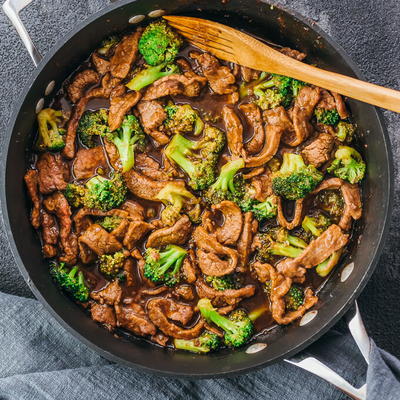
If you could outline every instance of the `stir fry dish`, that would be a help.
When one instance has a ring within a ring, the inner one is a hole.
[[[49,271],[56,285],[96,321],[116,335],[137,335],[160,346],[205,354],[225,347],[238,348],[275,326],[294,323],[319,301],[317,295],[327,277],[344,256],[350,240],[354,220],[359,220],[362,212],[360,185],[366,171],[366,165],[357,147],[357,130],[340,95],[291,78],[227,63],[186,43],[165,21],[159,20],[135,31],[107,38],[63,84],[48,106],[38,113],[35,140],[25,178],[26,188],[32,204],[31,221],[40,236],[43,257],[49,260]],[[281,52],[298,60],[305,60],[306,54],[288,48],[279,48]]]

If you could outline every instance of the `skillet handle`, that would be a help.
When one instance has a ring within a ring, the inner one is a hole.
[[[6,0],[2,7],[4,12],[11,22],[15,28],[27,50],[32,59],[35,66],[37,66],[41,60],[42,56],[36,48],[27,31],[19,16],[19,12],[33,1],[31,0]]]
[[[289,363],[314,374],[327,381],[346,394],[352,399],[357,400],[366,400],[366,384],[359,388],[354,387],[338,374],[320,361],[313,357],[307,357],[300,361],[294,359],[284,360]],[[354,306],[349,310],[345,317],[351,334],[355,341],[366,362],[369,363],[370,341],[361,317],[357,303],[355,302]]]

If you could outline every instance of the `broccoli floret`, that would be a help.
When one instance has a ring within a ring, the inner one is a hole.
[[[305,231],[310,233],[314,236],[317,237],[321,235],[330,225],[331,223],[330,219],[321,212],[320,212],[318,213],[317,213],[313,216],[305,216],[302,223],[302,227]]]
[[[117,228],[120,224],[122,220],[122,218],[116,215],[110,215],[112,216],[107,216],[96,222],[105,229],[110,232]]]
[[[94,111],[86,111],[83,115],[79,121],[77,129],[77,133],[81,143],[86,147],[91,148],[95,146],[94,136],[105,135],[109,132],[108,121],[108,113],[106,109],[102,109]]]
[[[204,129],[202,138],[197,141],[193,141],[186,138],[179,134],[176,134],[165,149],[165,154],[169,160],[174,162],[187,173],[190,179],[189,184],[194,190],[201,190],[206,188],[212,184],[215,180],[215,173],[219,155],[222,150],[225,143],[225,136],[223,132],[218,129],[207,124]]]
[[[141,89],[166,76],[179,73],[179,68],[174,64],[161,64],[157,66],[152,66],[144,68],[137,71],[134,76],[126,85],[129,89],[137,91],[141,90]]]
[[[246,313],[242,310],[236,310],[231,313],[228,318],[219,314],[217,310],[212,305],[210,300],[206,298],[203,298],[199,300],[197,305],[201,314],[208,322],[212,322],[219,327],[224,330],[224,341],[227,346],[232,347],[240,347],[249,341],[254,331],[254,325]]]
[[[185,249],[175,245],[167,245],[164,250],[161,250],[153,248],[147,248],[145,255],[145,259],[144,276],[152,281],[156,283],[162,283],[168,286],[173,286],[180,282],[180,269],[187,252]]]
[[[242,185],[235,181],[235,175],[245,166],[244,160],[239,158],[228,162],[221,167],[220,173],[217,179],[207,190],[203,195],[205,201],[212,204],[217,204],[224,200],[229,200],[239,202],[243,199],[244,190]]]
[[[217,290],[219,290],[236,289],[238,286],[238,282],[236,278],[233,274],[227,274],[229,275],[219,276],[205,276],[205,281],[213,288]]]
[[[285,300],[286,310],[291,311],[295,311],[303,304],[304,300],[304,294],[302,290],[302,289],[297,286],[293,285],[285,296]]]
[[[96,52],[104,56],[108,56],[110,53],[112,48],[118,43],[120,39],[118,35],[112,35],[102,41],[100,45],[100,48]]]
[[[187,133],[192,133],[197,136],[201,133],[204,127],[204,123],[199,116],[196,110],[194,110],[189,104],[179,105],[169,104],[164,108],[167,114],[167,118],[164,124],[167,129],[174,134],[178,133],[182,134]]]
[[[268,231],[259,235],[259,241],[260,245],[256,256],[263,261],[270,261],[275,256],[281,256],[293,258],[298,257],[303,251],[307,247],[307,243],[299,237],[289,234],[287,230],[280,227],[268,229]]]
[[[176,57],[183,42],[182,38],[169,26],[165,20],[159,20],[148,25],[140,38],[138,47],[139,51],[147,63],[152,66],[156,66],[163,63],[168,63],[174,61],[175,57]]]
[[[340,121],[337,126],[336,135],[339,141],[348,143],[351,142],[356,130],[356,126],[355,125],[345,121]]]
[[[314,111],[314,114],[317,120],[317,122],[322,124],[329,125],[337,125],[340,120],[340,117],[336,109],[326,109],[321,107],[317,107]]]
[[[63,116],[62,112],[55,110],[51,108],[47,108],[42,110],[38,113],[37,118],[39,130],[39,134],[38,139],[36,145],[39,150],[60,151],[65,147],[65,141],[64,137],[65,133],[65,129],[63,129],[58,126],[62,120]]]
[[[289,200],[296,200],[304,197],[314,189],[323,178],[323,174],[314,167],[315,166],[305,164],[301,155],[290,153],[283,153],[283,162],[279,171],[273,174],[272,187],[275,194],[283,197]]]
[[[206,330],[197,338],[188,340],[182,339],[174,339],[174,348],[184,350],[196,353],[207,353],[214,350],[218,349],[220,347],[221,341],[220,337],[214,333],[210,332]]]
[[[113,254],[105,254],[99,257],[98,265],[100,272],[108,278],[112,278],[116,276],[120,271],[123,267],[126,257],[122,251],[118,251]]]
[[[320,208],[326,212],[332,217],[336,219],[341,217],[343,213],[344,207],[344,200],[342,195],[339,190],[326,190],[319,192],[315,200],[316,206]]]
[[[161,219],[164,224],[170,226],[174,224],[180,216],[182,210],[195,207],[198,205],[199,206],[198,202],[195,196],[190,192],[182,185],[175,183],[169,183],[157,194],[156,199],[160,200],[166,205],[165,209],[161,212]]]
[[[71,183],[67,184],[66,188],[63,193],[69,204],[73,207],[78,208],[78,207],[82,206],[83,202],[84,194],[85,196],[86,191],[85,187],[76,184],[72,184]]]
[[[122,172],[127,172],[134,166],[135,158],[135,148],[144,149],[145,145],[145,135],[141,127],[137,118],[133,115],[126,115],[123,121],[121,128],[106,134],[106,138],[110,141],[117,147],[122,166]]]
[[[253,88],[255,87],[264,81],[267,75],[267,73],[265,72],[261,72],[258,78],[250,82],[242,82],[239,88],[239,94],[240,100],[241,100],[247,96],[249,96],[253,94]]]
[[[253,212],[254,217],[258,220],[261,221],[267,219],[274,218],[277,214],[277,200],[276,196],[273,195],[268,197],[265,201],[261,202],[254,203],[251,207],[249,211]]]
[[[270,79],[259,84],[254,87],[253,91],[257,98],[256,102],[260,107],[261,109],[265,110],[274,108],[280,105],[287,107],[291,104],[293,97],[297,96],[300,89],[305,83],[282,75],[272,74],[271,79]]]
[[[107,211],[111,209],[116,208],[126,200],[127,188],[121,174],[116,173],[110,180],[101,176],[96,176],[87,181],[85,185],[86,189],[85,194],[83,199],[83,203],[86,207],[91,208],[99,209],[103,211]]]
[[[89,290],[85,283],[84,276],[77,266],[74,267],[68,271],[64,263],[60,263],[59,265],[55,264],[51,265],[50,273],[53,278],[60,287],[77,301],[86,302],[89,297]]]
[[[346,146],[339,146],[335,154],[335,158],[331,165],[328,167],[327,171],[332,174],[341,179],[346,180],[352,184],[357,183],[362,180],[365,174],[366,166],[361,156],[354,148]]]

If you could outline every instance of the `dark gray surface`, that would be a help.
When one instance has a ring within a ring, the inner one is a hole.
[[[357,64],[367,79],[372,82],[400,89],[400,2],[396,0],[281,0],[274,3],[291,8],[312,19],[323,29],[340,43]],[[395,161],[396,179],[394,210],[389,238],[376,271],[360,298],[360,306],[368,331],[378,345],[400,357],[400,329],[398,307],[398,287],[400,279],[400,259],[399,248],[400,232],[397,228],[400,222],[400,180],[397,157],[400,152],[400,141],[398,136],[400,129],[400,116],[390,112],[384,112],[385,119],[392,143]],[[43,54],[73,26],[90,14],[107,5],[107,0],[35,0],[21,15],[39,49]],[[1,66],[0,75],[0,150],[4,135],[1,134],[6,128],[15,100],[28,80],[33,68],[31,61],[17,35],[4,15],[0,13],[0,36],[1,40],[0,53]],[[32,294],[20,275],[15,264],[2,228],[0,232],[0,291],[30,297]]]

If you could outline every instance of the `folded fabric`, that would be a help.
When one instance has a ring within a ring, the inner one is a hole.
[[[0,399],[9,400],[55,399],[59,400],[104,399],[134,400],[193,399],[247,399],[254,398],[270,400],[327,400],[346,399],[347,397],[332,386],[312,375],[292,365],[281,362],[261,370],[237,377],[217,380],[188,380],[167,378],[150,375],[105,360],[64,330],[36,300],[28,299],[0,293],[0,307],[1,311],[0,326]],[[357,388],[368,381],[368,400],[398,400],[400,396],[400,385],[398,381],[400,374],[400,362],[394,357],[378,348],[372,343],[371,362],[368,369],[350,336],[331,331],[301,355],[312,355],[318,358],[340,374]]]

